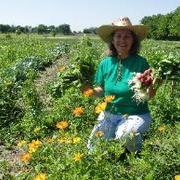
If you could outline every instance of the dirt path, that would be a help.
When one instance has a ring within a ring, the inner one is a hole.
[[[40,99],[43,104],[46,111],[50,111],[52,107],[52,97],[46,92],[46,88],[45,88],[49,83],[54,81],[57,77],[56,75],[60,68],[61,67],[66,64],[67,64],[67,57],[64,56],[64,57],[57,60],[50,66],[48,67],[46,67],[45,71],[40,71],[39,73],[39,77],[34,81],[36,89]],[[10,149],[8,149],[0,140],[0,179],[9,179],[9,177],[14,175],[15,173],[19,172],[20,166],[21,168],[20,156],[23,152],[19,148],[15,147],[13,147]]]
[[[46,70],[39,73],[39,77],[35,80],[35,84],[37,92],[44,107],[45,107],[46,111],[50,111],[52,107],[52,99],[51,95],[46,92],[46,87],[49,83],[54,81],[57,77],[57,73],[63,65],[67,64],[67,57],[65,56],[57,60],[50,66],[46,68]]]
[[[22,165],[20,161],[20,158],[19,158],[22,153],[23,153],[22,150],[21,150],[16,147],[11,148],[13,149],[8,149],[6,146],[2,145],[0,145],[0,179],[8,179],[8,177],[15,175],[15,173],[19,171],[19,169],[21,166]]]

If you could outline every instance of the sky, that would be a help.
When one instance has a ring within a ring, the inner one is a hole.
[[[72,31],[81,31],[85,28],[93,27],[97,27],[105,24],[109,24],[118,18],[126,16],[130,18],[132,24],[139,24],[141,19],[145,16],[150,16],[158,14],[166,14],[171,12],[175,10],[180,4],[180,0],[0,0],[0,24],[18,25],[25,26],[25,25],[36,26],[40,24],[51,25],[57,26],[65,23],[70,25]]]

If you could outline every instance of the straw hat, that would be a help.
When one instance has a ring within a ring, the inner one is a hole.
[[[97,30],[97,33],[102,39],[104,41],[107,43],[109,43],[110,42],[112,37],[112,33],[116,31],[116,30],[123,29],[128,29],[134,32],[137,36],[140,41],[144,39],[147,35],[148,31],[148,27],[142,24],[140,25],[132,25],[132,24],[129,19],[128,17],[122,17],[124,18],[120,18],[113,22],[112,25],[104,25],[100,26]]]

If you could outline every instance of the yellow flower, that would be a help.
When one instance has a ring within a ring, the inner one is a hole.
[[[12,82],[10,81],[5,81],[5,85],[8,86],[12,85]]]
[[[23,140],[19,142],[18,142],[17,146],[20,147],[21,147],[27,143],[25,142],[27,141]]]
[[[72,143],[75,144],[80,142],[81,140],[81,138],[79,137],[73,137],[72,139]]]
[[[61,143],[65,143],[66,142],[66,138],[64,137],[62,137],[58,139],[58,142]]]
[[[84,112],[84,108],[82,107],[78,107],[73,110],[73,114],[76,118],[77,117],[81,116]]]
[[[46,174],[42,173],[40,173],[34,177],[34,180],[45,180],[46,178]]]
[[[176,180],[180,180],[180,175],[175,175],[174,179]]]
[[[101,111],[104,111],[107,105],[107,103],[105,102],[101,103],[100,103],[96,106],[95,111],[98,115]]]
[[[64,143],[68,144],[72,143],[72,140],[70,138],[66,137],[60,137],[57,141],[62,144]]]
[[[38,133],[41,129],[42,128],[36,127],[34,130],[35,133]]]
[[[20,156],[21,161],[26,162],[30,160],[31,158],[31,154],[29,153],[25,153]]]
[[[28,144],[29,148],[29,153],[32,153],[36,151],[38,147],[42,144],[39,140],[32,140],[32,142]]]
[[[109,95],[111,96],[105,96],[104,102],[105,101],[107,103],[111,103],[112,101],[115,97],[114,95]]]
[[[73,160],[76,161],[80,161],[82,159],[83,155],[84,154],[79,153],[75,153],[77,154],[74,154]]]
[[[68,127],[68,125],[69,125],[67,121],[59,121],[61,122],[57,122],[56,127],[60,129],[64,129]]]
[[[46,141],[44,142],[51,143],[53,142],[53,138],[48,137],[48,138],[43,139]]]
[[[59,72],[63,72],[65,70],[65,66],[60,66],[59,68]]]
[[[71,144],[72,142],[73,141],[69,138],[67,138],[65,142],[67,144]]]
[[[100,137],[104,135],[104,132],[102,131],[97,131],[95,134],[96,137]]]
[[[166,129],[166,126],[165,125],[161,125],[158,129],[161,133],[164,133]]]
[[[94,92],[92,88],[86,87],[85,89],[84,87],[83,94],[83,95],[87,97],[92,96]]]

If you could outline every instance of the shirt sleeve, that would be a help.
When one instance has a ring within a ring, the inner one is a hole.
[[[95,74],[94,81],[95,86],[101,86],[103,89],[104,85],[104,74],[103,76],[104,73],[103,62],[102,60],[98,66],[97,70]]]

